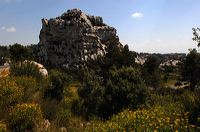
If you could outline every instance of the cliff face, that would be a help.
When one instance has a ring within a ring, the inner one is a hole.
[[[68,68],[74,66],[76,67],[85,64],[83,63],[90,59],[95,59],[99,56],[105,55],[108,49],[108,48],[112,47],[111,42],[113,39],[118,42],[114,46],[121,46],[115,28],[109,26],[103,23],[103,19],[101,17],[91,16],[84,14],[81,10],[77,9],[72,9],[74,10],[69,10],[60,16],[58,17],[47,20],[48,19],[42,19],[42,28],[40,32],[40,41],[38,45],[38,50],[37,55],[39,60],[42,64],[47,65],[58,67],[64,67]]]

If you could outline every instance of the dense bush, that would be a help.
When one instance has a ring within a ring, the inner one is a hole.
[[[20,85],[16,85],[18,84],[10,78],[0,78],[0,107],[1,109],[6,108],[15,104],[21,102],[24,94],[24,89]]]
[[[0,121],[0,132],[7,132],[8,131],[7,126],[4,122]]]
[[[91,71],[86,71],[84,75],[83,74],[82,86],[78,89],[78,93],[80,97],[80,100],[76,102],[76,108],[73,109],[75,109],[77,113],[81,113],[85,115],[88,117],[98,116],[99,117],[107,118],[113,114],[117,113],[123,109],[126,108],[136,108],[140,107],[146,103],[146,98],[148,97],[149,93],[149,92],[141,77],[139,69],[138,69],[131,67],[125,67],[118,69],[114,67],[109,70],[109,73],[108,80],[104,80],[101,76],[95,75],[95,72]]]
[[[9,116],[9,126],[12,131],[20,132],[22,131],[33,130],[40,124],[42,117],[42,113],[39,105],[37,104],[18,104],[10,111]]]

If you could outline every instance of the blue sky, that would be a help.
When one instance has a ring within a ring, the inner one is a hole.
[[[196,47],[196,43],[192,41],[192,27],[200,27],[200,0],[0,0],[0,45],[7,45],[15,43],[28,44],[32,43],[37,44],[39,41],[39,34],[41,27],[41,18],[53,18],[58,16],[69,9],[78,8],[88,14],[99,16],[103,17],[105,23],[116,28],[121,42],[129,45],[130,49],[139,52],[161,53],[184,52],[188,52],[188,49]]]

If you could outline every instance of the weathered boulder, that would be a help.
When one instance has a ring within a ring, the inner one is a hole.
[[[42,19],[42,28],[40,32],[40,41],[38,47],[37,55],[39,59],[39,62],[47,66],[62,67],[67,67],[65,68],[83,66],[85,62],[91,59],[95,59],[99,56],[103,56],[107,53],[108,47],[112,47],[109,41],[113,40],[113,39],[117,40],[117,44],[114,46],[122,46],[118,38],[116,29],[105,24],[103,21],[102,17],[91,16],[84,14],[81,10],[77,9],[71,9],[61,15],[61,16],[47,20],[48,19]]]

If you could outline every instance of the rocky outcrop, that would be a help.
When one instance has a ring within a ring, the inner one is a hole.
[[[118,38],[116,29],[105,24],[103,21],[102,17],[86,15],[81,10],[77,9],[72,9],[74,10],[69,10],[58,17],[47,20],[48,19],[42,19],[42,28],[40,32],[40,41],[38,45],[38,50],[37,55],[39,59],[39,62],[45,65],[57,67],[66,67],[66,68],[74,66],[76,67],[82,65],[87,61],[91,59],[95,60],[98,56],[102,56],[106,54],[108,49],[113,46],[121,46]],[[114,39],[117,44],[111,46],[111,41]]]

